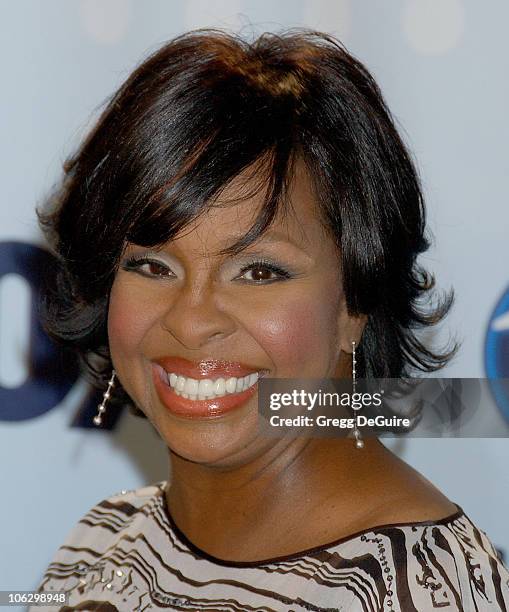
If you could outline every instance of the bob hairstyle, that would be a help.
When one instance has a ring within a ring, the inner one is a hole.
[[[434,292],[435,278],[415,261],[431,245],[425,231],[425,212],[418,174],[373,76],[333,36],[304,28],[291,28],[278,33],[264,33],[252,42],[222,30],[206,28],[179,35],[145,60],[110,99],[97,123],[76,153],[65,162],[63,183],[48,201],[46,209],[37,211],[41,227],[58,262],[47,288],[42,313],[45,330],[58,342],[77,351],[90,379],[102,385],[112,370],[108,347],[107,320],[110,287],[127,241],[146,247],[161,247],[211,206],[232,179],[256,162],[263,171],[253,173],[259,188],[265,187],[264,206],[246,235],[220,253],[236,255],[262,235],[278,212],[288,209],[287,193],[297,157],[305,161],[316,195],[320,218],[337,246],[348,313],[367,315],[367,322],[357,353],[357,372],[360,377],[395,378],[409,376],[415,371],[432,372],[444,366],[459,347],[434,353],[419,338],[418,330],[438,323],[448,313],[454,298],[452,290],[425,307]],[[133,403],[121,389],[126,403]]]

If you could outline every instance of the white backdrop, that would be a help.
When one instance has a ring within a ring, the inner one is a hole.
[[[34,212],[60,174],[62,163],[97,116],[97,107],[123,81],[141,58],[172,36],[195,27],[210,26],[261,31],[302,25],[333,32],[374,73],[421,170],[435,244],[422,261],[437,274],[439,286],[456,289],[456,304],[440,334],[458,333],[463,340],[462,351],[442,375],[453,377],[485,377],[485,343],[491,316],[509,284],[507,235],[509,227],[506,187],[509,95],[507,33],[509,6],[502,0],[483,3],[473,0],[191,0],[182,2],[170,0],[0,0],[1,101],[0,182],[0,414],[1,505],[0,590],[34,589],[51,557],[74,523],[97,501],[121,489],[128,489],[168,477],[166,452],[147,423],[125,413],[109,433],[70,426],[77,406],[87,391],[81,381],[68,388],[60,381],[47,387],[38,381],[30,388],[33,333],[30,322],[30,285],[13,263],[37,252],[36,245],[43,246]],[[507,439],[413,440],[390,445],[458,504],[508,557],[509,448]],[[508,335],[508,315],[497,318],[497,333]],[[507,368],[509,356],[497,354],[490,358]]]

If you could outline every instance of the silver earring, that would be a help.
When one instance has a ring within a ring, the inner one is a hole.
[[[356,349],[356,345],[355,341],[352,341],[352,390],[354,395],[356,391],[356,355],[355,351]],[[357,426],[358,420],[356,415],[354,424],[353,433],[355,440],[355,444],[356,448],[362,449],[364,446],[364,442],[362,438],[359,430]],[[359,410],[359,408],[354,408],[354,410]]]
[[[114,369],[112,371],[112,375],[108,383],[108,386],[106,390],[103,394],[103,398],[102,402],[98,406],[98,411],[97,415],[93,417],[93,422],[96,426],[100,426],[102,423],[102,416],[106,410],[106,405],[110,397],[112,386],[113,388],[116,373]]]

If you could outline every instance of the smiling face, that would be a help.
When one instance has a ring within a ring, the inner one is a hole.
[[[211,418],[188,418],[165,406],[157,377],[165,360],[174,374],[192,378],[204,360],[219,360],[220,365],[227,361],[225,378],[243,375],[245,371],[262,371],[273,378],[315,378],[349,375],[348,360],[352,340],[359,341],[365,320],[348,317],[341,282],[339,257],[335,244],[321,224],[315,199],[304,163],[298,160],[289,195],[292,204],[286,217],[278,216],[266,233],[239,255],[217,255],[219,251],[232,244],[250,228],[262,204],[263,191],[237,203],[211,208],[161,250],[156,251],[132,244],[127,246],[111,289],[108,319],[108,332],[112,362],[122,385],[136,404],[152,422],[169,448],[181,457],[205,464],[224,466],[241,464],[256,456],[273,441],[261,440],[257,433],[258,416],[256,386],[245,392],[245,399],[235,408]],[[238,176],[223,192],[222,198],[238,197],[242,190]],[[180,396],[176,404],[193,403]],[[215,382],[219,376],[203,373]],[[170,404],[173,391],[167,386]]]

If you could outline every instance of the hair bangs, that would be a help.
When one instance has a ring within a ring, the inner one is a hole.
[[[126,235],[126,242],[152,248],[161,249],[211,208],[233,206],[254,197],[264,191],[263,203],[251,227],[239,240],[220,251],[217,255],[236,255],[258,240],[269,227],[279,213],[285,217],[292,203],[288,196],[289,188],[293,177],[295,160],[298,154],[297,149],[292,147],[287,138],[262,151],[255,137],[250,144],[243,137],[235,149],[216,132],[196,145],[191,154],[184,159],[169,181],[165,182],[151,193],[143,205],[138,207],[138,214],[132,221]],[[224,192],[231,184],[235,184],[235,195],[225,197]],[[214,163],[215,159],[221,159],[220,169]]]

